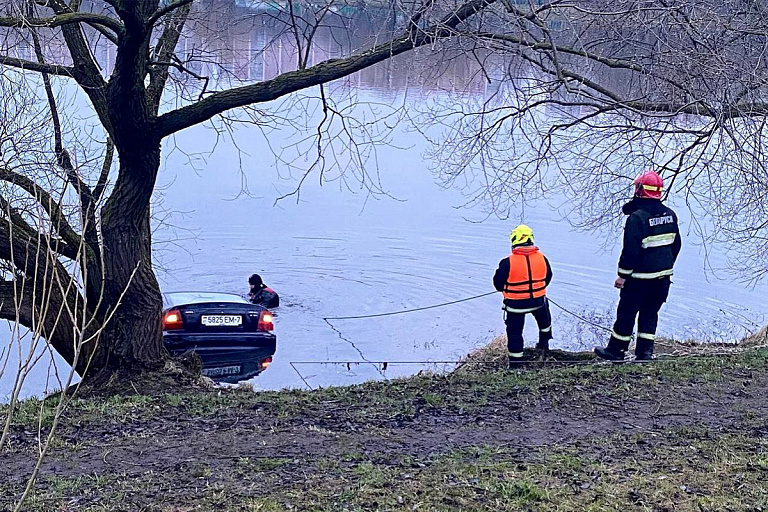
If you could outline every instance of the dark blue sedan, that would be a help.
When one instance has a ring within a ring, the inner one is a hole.
[[[165,347],[174,355],[193,350],[200,356],[203,364],[202,373],[218,381],[233,382],[247,379],[259,374],[271,363],[276,346],[272,313],[262,306],[255,305],[236,294],[206,292],[175,292],[163,294],[163,334]]]

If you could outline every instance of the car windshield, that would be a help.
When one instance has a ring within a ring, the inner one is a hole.
[[[214,292],[173,292],[163,294],[163,298],[164,308],[180,305],[187,305],[214,302],[224,302],[244,304],[249,304],[249,301],[240,296],[235,294]]]

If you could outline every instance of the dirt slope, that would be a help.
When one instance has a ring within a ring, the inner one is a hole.
[[[448,376],[423,376],[407,380],[309,392],[261,393],[231,392],[127,397],[76,402],[67,414],[55,449],[43,464],[39,490],[27,504],[29,510],[189,510],[279,510],[286,509],[413,510],[416,504],[447,510],[580,510],[606,503],[644,510],[667,510],[665,502],[676,503],[670,510],[731,510],[768,505],[768,495],[760,482],[768,481],[768,456],[760,458],[768,440],[767,351],[756,351],[726,358],[694,358],[643,365],[593,365],[513,371],[490,369]],[[37,433],[32,420],[14,426],[11,451],[3,454],[0,471],[0,509],[9,508],[33,465]],[[689,481],[671,489],[683,498],[663,494],[650,501],[631,496],[658,488],[650,476],[668,472],[667,463],[656,465],[662,454],[697,445],[700,454],[712,449],[707,465],[693,464],[687,452],[671,466],[692,471]],[[722,450],[731,450],[734,459],[722,462],[724,473],[744,457],[752,491],[739,493],[736,475],[712,482],[710,464]],[[626,461],[636,461],[637,470],[628,474],[651,479],[611,499],[601,487],[620,489]],[[552,457],[581,461],[561,475]],[[597,480],[584,467],[606,472]],[[576,487],[562,478],[580,474]],[[679,487],[699,489],[693,495]],[[719,446],[720,438],[728,440],[728,447]]]

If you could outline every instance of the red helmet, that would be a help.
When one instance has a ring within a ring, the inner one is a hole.
[[[663,181],[659,174],[654,171],[649,170],[642,173],[634,180],[635,192],[635,196],[647,198],[660,199],[662,195]]]

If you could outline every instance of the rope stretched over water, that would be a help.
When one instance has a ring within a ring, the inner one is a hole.
[[[372,366],[386,379],[384,373],[389,365],[432,364],[452,364],[457,365],[457,369],[467,364],[478,365],[498,365],[500,361],[472,361],[468,360],[450,361],[374,361],[363,358],[363,361],[290,361],[290,365],[308,388],[313,388],[295,365],[315,365],[319,364],[346,365],[349,371],[352,365],[367,364]],[[571,365],[616,364],[647,364],[651,362],[666,362],[688,357],[730,355],[734,352],[727,352],[719,353],[715,352],[704,354],[668,354],[650,361],[625,360],[619,361],[603,361],[597,358],[589,359],[557,359],[525,361],[520,363],[521,368],[531,364],[538,366]],[[330,320],[345,320],[370,318],[390,316],[432,309],[469,301],[488,296],[499,292],[494,291],[486,293],[439,304],[391,312],[374,314],[331,317],[323,317],[323,319],[332,329],[338,333],[340,338],[349,343],[359,352],[362,358],[362,353],[352,341],[344,337],[338,329],[331,324]],[[548,301],[564,312],[590,325],[609,332],[611,329],[570,310],[548,297]]]
[[[391,312],[372,314],[347,316],[329,317],[322,317],[327,322],[330,320],[341,320],[360,319],[389,316],[397,315],[437,308],[473,300],[498,293],[500,293],[496,291],[486,293],[439,304]],[[563,311],[586,323],[604,330],[610,332],[611,329],[588,319],[574,312],[569,310],[547,296],[547,300]]]
[[[611,329],[588,319],[582,316],[567,309],[556,302],[547,296],[547,300],[563,311],[581,320],[586,323],[609,332],[611,331]]]
[[[329,320],[336,320],[359,319],[389,316],[408,313],[436,308],[473,300],[494,294],[499,292],[494,291],[474,296],[452,301],[428,306],[404,310],[392,312],[374,314],[336,317],[322,317],[326,322]]]
[[[740,353],[735,351],[675,354],[661,354],[656,358],[649,360],[626,359],[618,360],[606,360],[596,357],[585,359],[559,359],[525,360],[512,363],[523,367],[534,367],[538,365],[555,365],[559,364],[572,365],[606,365],[649,364],[657,362],[669,362],[680,359],[703,357],[731,356]],[[289,365],[346,365],[344,366],[379,364],[386,370],[389,365],[445,365],[449,364],[462,365],[508,365],[507,360],[483,360],[479,361],[467,360],[428,360],[420,361],[416,360],[404,361],[391,360],[387,361],[358,360],[310,361],[290,361]],[[756,346],[749,349],[765,348],[765,346]]]
[[[465,365],[468,361],[425,361],[421,362],[413,361],[371,361],[367,359],[353,341],[344,336],[341,331],[332,324],[330,320],[350,320],[383,317],[422,311],[470,301],[498,293],[496,290],[486,293],[447,302],[421,307],[391,312],[361,315],[330,317],[323,317],[324,321],[338,334],[339,338],[352,346],[360,355],[363,363],[372,365],[386,380],[384,372],[389,364],[459,364],[459,367]],[[563,311],[586,323],[609,332],[610,329],[569,310],[547,297],[547,300]],[[289,362],[293,369],[307,386],[311,387],[304,377],[294,365],[299,364],[322,364],[322,362],[300,361]],[[549,363],[584,364],[583,360],[576,361],[539,361]],[[343,361],[337,362],[324,362],[334,364],[346,364],[349,370],[352,364],[357,364],[361,362]]]

